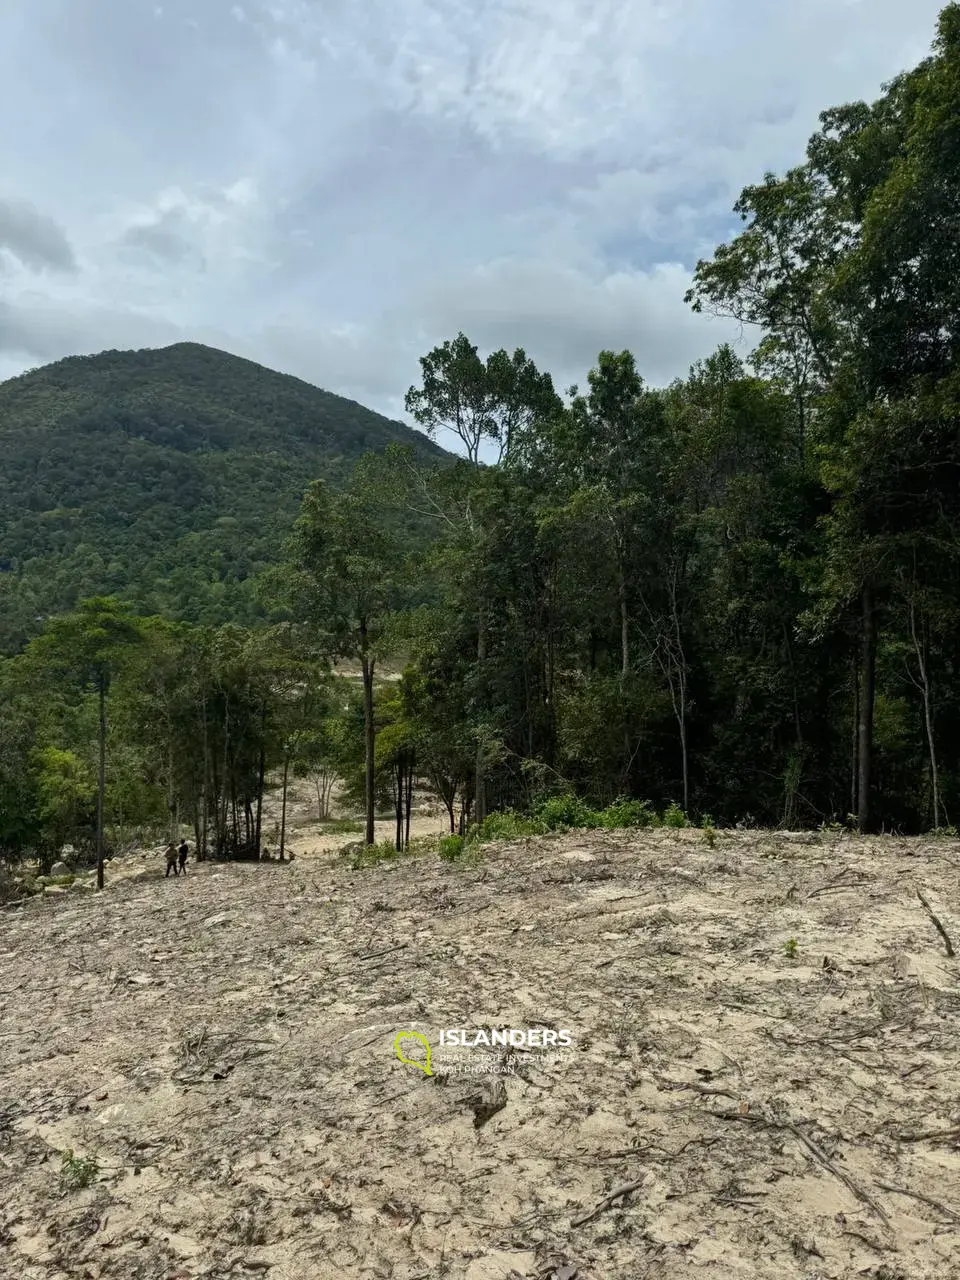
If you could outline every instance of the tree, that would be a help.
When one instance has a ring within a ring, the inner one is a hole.
[[[124,604],[110,597],[96,597],[81,602],[75,612],[53,620],[43,635],[30,645],[34,656],[63,678],[74,680],[81,687],[92,687],[97,697],[98,715],[98,755],[96,832],[97,886],[100,891],[104,886],[104,807],[106,784],[107,735],[107,698],[111,682],[119,668],[126,650],[141,639],[141,629]]]
[[[361,470],[347,491],[333,495],[323,482],[316,482],[307,490],[293,540],[293,576],[290,587],[298,609],[317,629],[317,643],[331,656],[360,662],[364,700],[365,784],[365,841],[371,845],[375,839],[375,756],[374,679],[377,661],[389,647],[389,622],[401,599],[403,561],[399,546],[387,527],[374,472]]]

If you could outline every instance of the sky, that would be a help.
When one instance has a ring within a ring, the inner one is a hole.
[[[823,108],[879,94],[882,84],[930,51],[940,0],[424,0],[2,0],[0,30],[0,379],[71,354],[194,340],[229,350],[401,418],[404,391],[419,380],[419,357],[462,329],[481,351],[522,346],[562,389],[583,379],[602,349],[631,349],[647,382],[662,386],[728,339],[746,356],[752,341],[725,322],[693,314],[682,300],[694,265],[740,226],[730,210],[743,186],[798,163]]]

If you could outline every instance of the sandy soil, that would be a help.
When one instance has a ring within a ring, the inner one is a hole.
[[[455,866],[427,856],[357,872],[324,851],[286,865],[192,865],[186,878],[163,880],[160,862],[95,894],[70,890],[0,913],[0,1275],[21,1280],[110,1277],[175,1280],[197,1277],[605,1280],[614,1277],[870,1277],[881,1280],[960,1278],[960,973],[916,895],[916,886],[960,945],[960,850],[957,843],[722,832],[711,849],[699,831],[575,834],[490,848],[476,866]],[[459,1076],[438,1042],[445,1028],[568,1028],[574,1041],[561,1062],[519,1052],[517,1074]],[[399,1030],[417,1030],[431,1043],[433,1075],[397,1060],[393,1042]],[[98,1163],[87,1186],[73,1186],[61,1170],[64,1150]]]

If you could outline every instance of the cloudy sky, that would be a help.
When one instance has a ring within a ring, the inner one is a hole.
[[[732,334],[718,322],[693,316],[681,301],[692,266],[734,228],[729,209],[743,185],[798,161],[822,107],[879,93],[881,83],[928,52],[941,0],[350,0],[2,0],[0,21],[0,378],[68,354],[200,340],[246,355],[397,416],[419,356],[462,328],[482,350],[522,344],[563,386],[582,379],[600,349],[630,347],[648,381],[662,384]]]

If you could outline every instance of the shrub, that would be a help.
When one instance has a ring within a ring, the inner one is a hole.
[[[471,829],[470,842],[487,843],[498,840],[509,840],[542,834],[548,829],[541,819],[528,817],[513,810],[505,810],[489,814],[480,826]]]
[[[359,849],[351,850],[351,859],[350,864],[353,870],[358,870],[376,866],[384,862],[394,860],[401,856],[394,843],[388,839],[371,845],[361,844]]]
[[[454,861],[461,857],[466,847],[466,841],[464,837],[459,835],[448,835],[439,839],[439,856],[446,861]]]
[[[647,828],[655,823],[655,815],[648,801],[630,800],[624,797],[619,797],[599,813],[600,825],[606,828],[616,829],[623,828]]]
[[[77,1157],[71,1149],[66,1149],[61,1156],[61,1179],[65,1186],[72,1189],[81,1189],[87,1187],[95,1178],[99,1172],[99,1164],[94,1158],[86,1157]]]
[[[673,801],[663,813],[662,824],[664,827],[677,829],[684,828],[688,825],[688,820],[683,810]]]
[[[550,797],[542,802],[537,811],[537,816],[547,830],[551,831],[575,828],[590,828],[602,825],[600,815],[588,807],[582,799],[572,793],[564,793]]]

